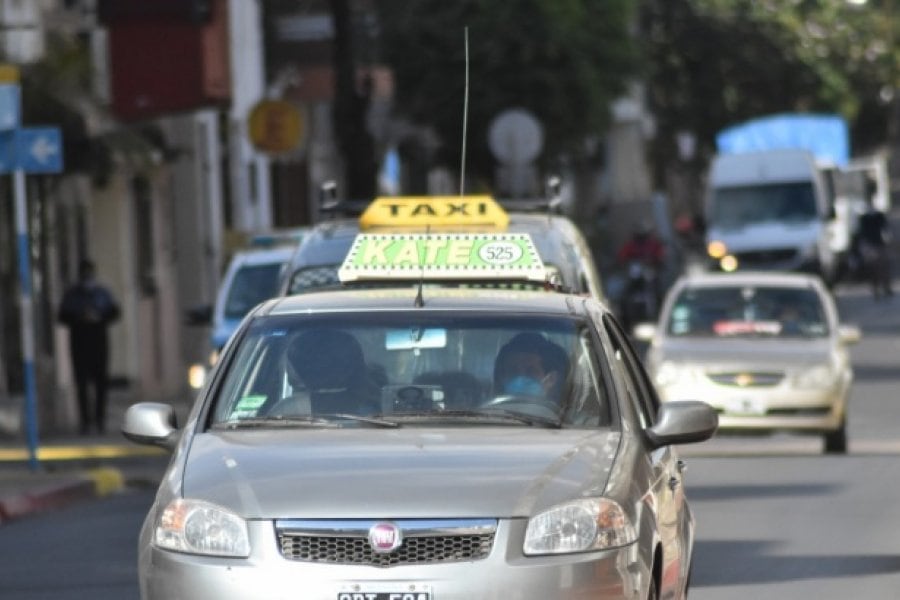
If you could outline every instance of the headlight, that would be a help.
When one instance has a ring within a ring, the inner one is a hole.
[[[158,519],[154,537],[155,544],[159,547],[180,552],[195,554],[236,557],[248,557],[250,552],[249,540],[246,523],[242,518],[229,511],[209,503],[194,500],[176,499],[169,504]]]
[[[817,389],[828,388],[834,385],[836,377],[835,373],[829,366],[823,365],[819,365],[797,373],[795,377],[795,386],[799,388],[810,388]]]
[[[555,506],[531,518],[527,526],[523,550],[526,555],[555,554],[578,552],[611,548],[626,545],[636,541],[636,532],[619,504],[609,499],[600,498],[579,500]]]
[[[725,243],[721,241],[717,240],[713,240],[708,243],[707,247],[707,251],[708,255],[714,259],[720,259],[726,255],[728,251]]]
[[[686,369],[671,361],[663,361],[656,372],[654,378],[656,385],[662,388],[679,383],[681,381],[688,378]]]

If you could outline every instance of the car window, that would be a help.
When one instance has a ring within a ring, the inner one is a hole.
[[[244,419],[273,419],[334,414],[373,415],[415,418],[427,423],[428,417],[465,412],[492,414],[510,413],[571,426],[595,427],[610,424],[609,398],[588,324],[571,318],[449,316],[417,316],[406,313],[318,317],[301,319],[272,316],[257,319],[243,336],[216,396],[211,423],[234,423]]]
[[[826,337],[830,331],[825,311],[818,293],[814,290],[805,288],[766,286],[725,286],[721,287],[686,287],[677,296],[668,315],[665,327],[668,335],[680,337],[701,336],[728,337]]]
[[[258,304],[276,295],[282,263],[272,263],[270,264],[246,265],[239,268],[235,273],[227,295],[223,311],[224,317],[228,319],[241,319],[253,308]]]
[[[302,294],[319,290],[330,289],[334,289],[341,286],[340,278],[338,279],[338,265],[324,265],[317,267],[309,267],[294,271],[288,284],[288,294]]]

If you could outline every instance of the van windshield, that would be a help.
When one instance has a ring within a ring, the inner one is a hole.
[[[813,186],[811,182],[791,182],[774,184],[721,188],[714,190],[710,224],[725,228],[737,228],[760,223],[791,223],[806,222],[817,218],[817,210]]]

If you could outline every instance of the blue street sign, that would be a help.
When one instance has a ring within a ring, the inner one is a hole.
[[[56,127],[35,127],[31,128],[23,128],[16,130],[15,156],[18,168],[22,169],[25,173],[60,173],[63,168],[63,154],[61,130]]]
[[[20,86],[16,84],[0,84],[0,130],[5,131],[14,129],[18,127],[21,119],[20,110]]]

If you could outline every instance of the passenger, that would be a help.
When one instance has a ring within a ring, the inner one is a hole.
[[[312,414],[374,414],[380,410],[380,391],[369,375],[362,349],[358,341],[350,334],[344,331],[327,329],[315,329],[300,334],[287,349],[287,358],[294,370],[304,383],[309,394]]]
[[[495,361],[494,374],[494,387],[496,395],[534,396],[559,401],[568,370],[569,362],[568,355],[564,349],[537,333],[520,333],[515,336],[501,348]]]

